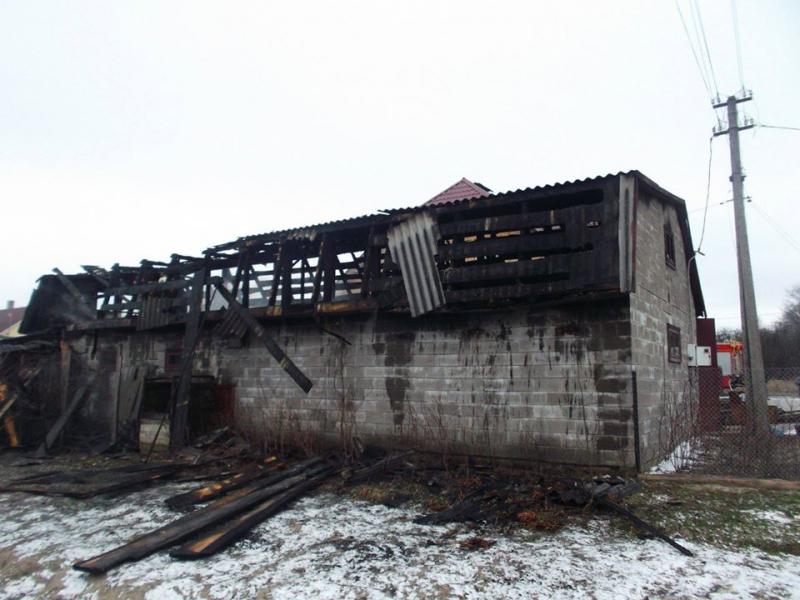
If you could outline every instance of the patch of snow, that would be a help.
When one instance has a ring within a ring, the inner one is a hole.
[[[299,598],[347,599],[376,598],[579,598],[714,597],[753,596],[790,598],[800,590],[800,556],[773,557],[758,551],[734,551],[682,541],[697,557],[684,557],[661,541],[626,538],[623,533],[609,532],[608,521],[598,518],[585,527],[569,527],[552,535],[521,530],[507,535],[490,528],[476,532],[464,525],[428,526],[413,523],[417,511],[409,507],[389,508],[328,494],[305,498],[255,529],[246,539],[209,560],[178,562],[163,551],[136,563],[127,563],[98,578],[72,570],[72,564],[115,547],[176,518],[180,513],[166,508],[163,499],[179,490],[177,486],[162,486],[120,497],[81,501],[10,494],[0,495],[0,554],[6,566],[0,569],[0,598],[24,598],[36,596],[173,599],[262,597],[291,600]],[[478,534],[497,543],[488,549],[468,551],[458,543]],[[14,560],[23,560],[36,569],[15,569]]]
[[[780,436],[795,436],[800,435],[800,423],[780,423],[771,425],[771,428],[774,434]]]
[[[779,511],[771,511],[765,510],[752,509],[741,511],[753,515],[759,519],[783,525],[793,523],[795,519],[788,516],[784,513]]]
[[[648,472],[652,474],[663,474],[674,473],[688,467],[699,449],[699,441],[691,440],[687,440],[678,444],[668,456],[658,464],[652,467]]]
[[[800,396],[769,396],[768,400],[768,404],[775,406],[787,412],[800,411]]]

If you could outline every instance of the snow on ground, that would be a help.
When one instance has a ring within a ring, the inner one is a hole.
[[[652,467],[649,472],[652,474],[661,474],[674,473],[689,466],[692,460],[698,452],[700,444],[699,440],[688,440],[679,443],[667,457],[658,464]]]
[[[791,517],[780,511],[762,510],[745,510],[744,512],[752,515],[762,520],[780,524],[790,524],[795,520],[800,518],[800,516]]]
[[[197,598],[268,598],[296,600],[302,598],[521,598],[672,598],[709,597],[800,598],[800,557],[731,550],[684,542],[697,556],[686,558],[661,541],[630,539],[598,517],[585,527],[573,526],[554,534],[519,531],[508,535],[486,528],[478,534],[497,543],[487,550],[463,550],[458,543],[476,534],[463,525],[425,526],[412,523],[417,512],[413,507],[393,509],[326,493],[301,500],[295,506],[261,525],[250,537],[215,558],[192,562],[175,561],[163,552],[136,563],[122,565],[105,576],[95,577],[70,569],[75,561],[93,556],[173,519],[177,514],[163,505],[164,498],[188,486],[168,485],[122,496],[84,501],[13,494],[0,494],[0,598],[144,598],[148,599]],[[782,526],[775,516],[756,515]]]
[[[800,411],[800,397],[796,396],[773,396],[769,396],[768,404],[775,406],[787,412]]]

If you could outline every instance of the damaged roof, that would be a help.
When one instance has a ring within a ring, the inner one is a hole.
[[[308,237],[312,239],[324,232],[355,228],[399,220],[412,214],[432,210],[438,213],[508,202],[523,200],[530,196],[541,196],[543,201],[548,196],[578,188],[601,184],[622,176],[635,177],[638,183],[675,208],[678,214],[683,243],[689,262],[690,281],[697,315],[706,313],[696,260],[691,260],[695,255],[685,201],[660,186],[638,170],[630,170],[591,177],[496,193],[487,193],[485,186],[474,184],[477,189],[473,195],[448,200],[443,198],[432,204],[388,209],[360,216],[311,225],[243,236],[233,241],[210,247],[205,253],[210,254],[240,249],[252,242],[267,242],[290,238]]]

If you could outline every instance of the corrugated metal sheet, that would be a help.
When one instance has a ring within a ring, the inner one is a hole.
[[[445,304],[445,298],[435,259],[439,235],[436,223],[429,213],[420,213],[391,228],[387,233],[388,245],[392,258],[400,267],[412,317],[423,314]]]
[[[378,213],[369,214],[361,216],[326,222],[314,225],[273,231],[241,237],[234,241],[210,247],[207,251],[217,251],[235,249],[249,241],[258,240],[275,240],[302,235],[315,235],[327,230],[343,229],[349,227],[357,227],[386,219],[391,216],[406,213],[426,211],[433,207],[424,205],[382,210]],[[457,207],[470,201],[483,200],[489,205],[493,199],[502,199],[517,196],[523,196],[530,193],[548,190],[556,190],[575,185],[598,182],[621,175],[642,175],[637,170],[568,181],[487,195],[478,194],[444,202],[437,202],[434,208],[439,209],[449,207]]]

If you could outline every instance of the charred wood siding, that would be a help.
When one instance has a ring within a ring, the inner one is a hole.
[[[559,208],[546,203],[529,202],[503,207],[507,214],[487,213],[477,218],[453,216],[448,221],[440,220],[441,239],[439,250],[440,265],[448,303],[491,301],[528,297],[533,299],[594,290],[613,290],[618,288],[619,256],[616,247],[618,216],[616,198],[610,191],[601,188],[563,197],[564,206]]]

